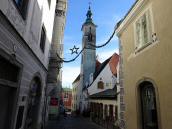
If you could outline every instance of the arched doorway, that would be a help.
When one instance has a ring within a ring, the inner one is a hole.
[[[28,103],[27,114],[26,118],[25,129],[35,129],[37,126],[39,114],[40,105],[41,97],[41,82],[39,78],[37,77],[35,77],[32,82],[31,85],[28,98]]]
[[[143,82],[139,85],[140,89],[140,93],[141,107],[142,125],[142,129],[158,129],[158,122],[157,113],[156,98],[155,89],[152,83],[147,81],[146,81],[144,82]]]

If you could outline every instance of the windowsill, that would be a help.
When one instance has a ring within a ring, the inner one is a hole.
[[[154,42],[150,42],[139,48],[136,48],[135,50],[135,54],[142,52],[144,50],[149,47],[154,45],[158,43],[159,41],[158,40]]]
[[[148,42],[150,43],[147,43],[139,48],[137,48],[135,49],[135,53],[137,53],[141,51],[147,47],[152,44],[152,42]]]

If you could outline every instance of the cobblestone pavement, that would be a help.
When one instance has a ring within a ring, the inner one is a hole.
[[[105,129],[100,126],[90,121],[89,118],[79,117],[73,117],[69,116],[65,117],[61,116],[60,119],[56,120],[52,120],[48,122],[48,125],[46,129]]]

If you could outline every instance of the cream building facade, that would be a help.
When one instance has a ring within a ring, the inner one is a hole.
[[[56,0],[1,0],[0,5],[0,99],[1,103],[0,110],[0,129],[39,129],[44,126],[45,118],[45,112],[44,108],[45,100],[46,79],[48,71],[49,51],[51,44],[53,30]]]
[[[81,103],[82,88],[80,84],[80,74],[79,74],[72,84],[72,108],[71,108],[73,112],[76,112],[78,110],[79,111],[81,107],[80,103]]]
[[[172,63],[171,59],[172,55],[172,43],[171,45],[172,37],[171,28],[172,20],[171,16],[172,10],[172,0],[159,1],[161,0],[137,0],[133,6],[124,18],[117,24],[116,33],[119,38],[120,50],[120,89],[121,93],[120,97],[121,103],[121,111],[120,115],[121,121],[121,128],[132,129],[171,129],[172,125],[171,118],[172,120],[172,102],[171,98],[172,84],[171,78],[172,74],[171,70],[172,68]]]

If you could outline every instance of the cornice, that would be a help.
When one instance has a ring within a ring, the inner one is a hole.
[[[142,9],[144,6],[149,0],[138,0],[134,5],[129,12],[124,18],[124,20],[123,18],[120,24],[116,29],[116,33],[119,38],[120,36],[120,35],[127,27],[133,20],[138,14]]]

